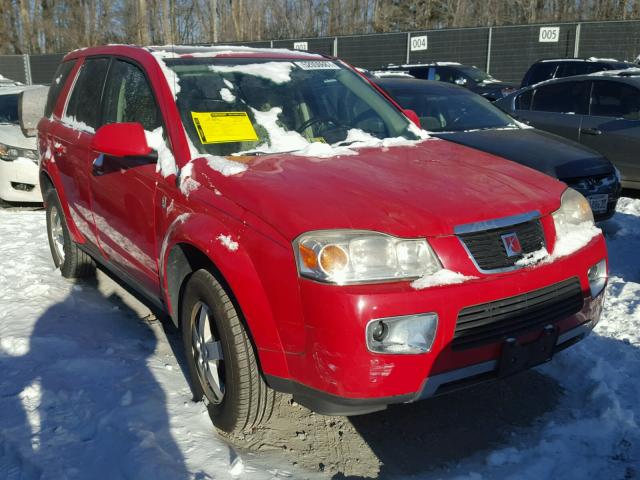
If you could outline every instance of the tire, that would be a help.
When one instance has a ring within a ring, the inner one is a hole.
[[[47,234],[51,253],[55,266],[59,268],[63,277],[68,278],[81,278],[91,276],[95,274],[95,264],[91,257],[79,248],[73,241],[70,236],[62,208],[55,189],[51,189],[45,194],[46,210],[46,216]]]
[[[231,299],[217,279],[208,270],[198,270],[190,276],[185,286],[181,304],[181,327],[194,401],[204,400],[213,424],[218,430],[226,434],[239,434],[265,423],[270,419],[279,396],[276,392],[267,386],[261,376],[252,343]]]

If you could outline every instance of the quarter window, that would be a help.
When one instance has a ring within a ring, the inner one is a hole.
[[[588,89],[589,82],[579,82],[572,81],[568,82],[561,82],[542,86],[536,89],[534,94],[531,108],[532,110],[562,113],[569,114],[586,114],[588,105]]]
[[[131,63],[116,59],[109,75],[110,79],[105,91],[104,112],[104,123],[135,122],[141,123],[146,130],[153,130],[161,125],[161,117],[154,96],[145,76],[141,69]]]
[[[107,72],[108,68],[109,60],[105,58],[99,58],[95,59],[87,59],[82,66],[66,109],[65,117],[77,123],[82,123],[88,127],[95,129],[99,126],[99,108],[102,90]]]
[[[640,120],[640,91],[633,87],[620,82],[604,81],[596,81],[594,83],[591,100],[591,115],[596,116],[603,116],[629,119],[632,120]]]
[[[542,81],[550,79],[554,77],[558,64],[551,62],[546,62],[537,64],[532,68],[532,71],[526,85],[530,85],[538,83]]]
[[[58,98],[65,84],[68,77],[76,63],[76,60],[71,60],[60,64],[56,70],[53,80],[49,89],[44,114],[48,118],[52,113]]]
[[[528,90],[521,94],[516,97],[515,102],[515,110],[530,110],[533,93],[533,90]]]

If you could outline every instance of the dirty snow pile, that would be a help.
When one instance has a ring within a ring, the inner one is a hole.
[[[331,478],[331,473],[306,471],[289,463],[283,451],[265,453],[249,452],[232,447],[213,431],[203,404],[194,404],[178,358],[183,358],[178,333],[166,334],[157,323],[145,322],[121,301],[122,294],[102,293],[90,282],[72,282],[62,279],[52,265],[46,239],[44,211],[0,210],[0,335],[0,478],[10,480],[111,478],[210,479]],[[640,200],[621,199],[616,216],[603,227],[609,245],[611,273],[604,314],[591,337],[557,355],[552,362],[538,369],[562,390],[557,404],[528,426],[506,425],[509,433],[497,443],[487,443],[470,452],[460,448],[458,457],[445,465],[434,465],[426,444],[423,457],[410,462],[424,467],[406,479],[486,479],[597,478],[610,479],[637,478],[640,461],[640,302]],[[358,425],[379,420],[378,413],[343,422]],[[417,439],[399,435],[395,440],[398,450]],[[365,461],[361,451],[354,448],[348,452],[353,462]],[[307,436],[329,436],[325,431],[308,431]],[[470,426],[467,434],[484,438]],[[232,248],[234,239],[218,239]],[[458,403],[466,396],[463,391],[456,398]],[[445,409],[449,402],[435,403]],[[364,436],[361,449],[368,448]],[[382,461],[385,452],[376,452]]]

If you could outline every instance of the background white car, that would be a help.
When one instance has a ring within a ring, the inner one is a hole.
[[[11,202],[29,202],[42,203],[42,198],[38,182],[39,170],[39,159],[37,149],[36,138],[25,136],[20,125],[18,104],[20,95],[23,91],[42,87],[38,86],[2,86],[0,90],[0,199]]]

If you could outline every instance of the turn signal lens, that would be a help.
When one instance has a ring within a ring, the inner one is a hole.
[[[318,265],[317,257],[314,251],[310,248],[304,245],[300,244],[299,247],[300,258],[302,262],[307,268],[312,269],[317,269]]]

